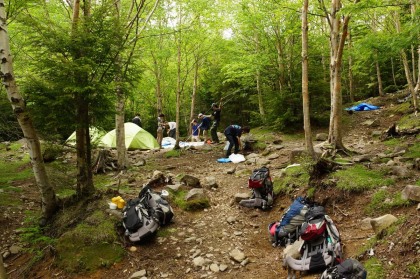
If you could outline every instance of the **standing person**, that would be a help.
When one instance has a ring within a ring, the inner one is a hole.
[[[132,119],[132,123],[133,123],[139,126],[140,127],[142,127],[141,123],[141,119],[139,113],[136,113],[134,118]]]
[[[238,153],[241,147],[241,143],[240,138],[243,133],[248,133],[250,132],[250,128],[246,126],[242,127],[238,125],[230,125],[225,129],[224,133],[226,137],[226,138],[229,142],[229,144],[228,148],[226,152],[226,158],[227,158],[231,155],[231,151],[233,147],[235,147],[234,152],[235,154]]]
[[[192,132],[191,137],[191,142],[195,142],[194,141],[198,142],[200,141],[199,136],[199,131],[200,127],[197,122],[196,119],[192,119],[194,120],[191,123],[191,128]]]
[[[200,126],[200,131],[203,131],[203,135],[204,141],[205,143],[209,143],[211,141],[209,137],[208,132],[210,128],[211,123],[211,119],[209,115],[204,115],[201,113],[199,113],[198,117],[201,121]]]
[[[215,103],[213,103],[211,108],[213,111],[212,113],[213,121],[212,125],[210,129],[210,133],[212,138],[212,143],[219,143],[219,139],[217,133],[217,129],[220,124],[221,112],[221,102],[219,105]]]
[[[168,130],[167,132],[169,137],[176,139],[176,126],[177,128],[176,122],[167,122],[168,127],[167,125]]]
[[[158,117],[157,120],[158,124],[157,131],[157,138],[156,138],[158,143],[161,149],[162,147],[163,132],[166,126],[165,115],[161,113]]]

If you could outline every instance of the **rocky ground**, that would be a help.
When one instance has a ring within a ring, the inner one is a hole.
[[[30,258],[21,251],[17,241],[17,229],[22,221],[13,216],[23,216],[22,212],[27,209],[32,210],[37,208],[36,189],[30,181],[22,186],[22,198],[26,199],[25,208],[15,208],[13,212],[6,209],[1,216],[2,251],[9,251],[5,261],[10,278],[129,278],[134,274],[140,278],[286,278],[287,273],[282,267],[282,248],[272,247],[267,229],[268,224],[281,218],[284,211],[291,203],[294,197],[303,193],[304,189],[297,189],[289,196],[280,196],[276,198],[273,208],[267,211],[256,209],[243,208],[234,201],[234,196],[239,193],[248,193],[247,182],[250,172],[264,163],[269,166],[273,179],[280,179],[282,169],[290,163],[290,155],[293,150],[305,147],[302,139],[287,140],[280,134],[272,134],[267,145],[271,150],[270,154],[259,161],[234,164],[216,163],[217,159],[223,157],[223,145],[207,145],[203,148],[185,151],[181,157],[164,158],[164,151],[154,152],[139,152],[129,153],[133,165],[142,159],[166,175],[188,174],[199,178],[203,182],[211,176],[217,183],[217,187],[204,189],[211,202],[209,208],[196,212],[186,212],[174,206],[175,214],[173,222],[165,229],[170,232],[168,236],[153,238],[145,244],[133,245],[126,240],[127,258],[108,269],[101,269],[93,274],[71,275],[54,268],[52,256],[31,268],[30,277],[21,277],[20,270],[30,262]],[[363,230],[360,223],[364,218],[377,216],[366,216],[363,210],[364,206],[370,202],[371,192],[366,192],[358,195],[339,192],[334,189],[326,189],[319,196],[341,197],[335,202],[329,202],[326,206],[328,214],[332,217],[341,233],[346,258],[359,256],[360,261],[366,260],[372,252],[389,265],[404,266],[407,262],[407,257],[419,257],[412,250],[420,250],[415,243],[420,243],[420,236],[408,239],[404,245],[397,245],[404,235],[403,231],[394,235],[372,251],[363,251],[363,247],[374,235],[373,230]],[[371,135],[376,132],[381,133],[400,117],[386,114],[386,107],[377,111],[355,113],[346,117],[345,145],[361,154],[376,156],[382,153],[393,152],[377,137]],[[405,228],[418,228],[420,223],[416,204],[410,207],[396,210],[391,213],[397,217],[406,216]],[[398,180],[395,191],[401,191],[405,185],[414,183],[420,176],[418,171],[410,171],[410,177]],[[414,278],[402,268],[393,268],[384,278]],[[136,176],[144,177],[144,182],[151,178],[153,171],[138,166]],[[132,190],[122,196],[127,199],[136,195],[142,184],[132,186]],[[306,274],[302,278],[319,278],[319,274]],[[17,251],[11,251],[11,246],[17,246]]]

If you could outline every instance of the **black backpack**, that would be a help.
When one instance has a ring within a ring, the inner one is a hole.
[[[126,206],[124,210],[124,215],[123,219],[124,227],[130,232],[134,232],[138,230],[143,224],[142,218],[139,216],[141,216],[140,207],[140,200],[141,199],[137,198],[135,199],[131,199],[128,201]]]
[[[321,279],[366,279],[367,277],[367,272],[363,266],[360,262],[354,259],[349,258],[344,261],[340,264],[329,268],[324,271],[321,277]]]

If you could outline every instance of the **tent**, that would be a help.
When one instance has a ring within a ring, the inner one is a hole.
[[[131,122],[126,122],[128,123],[124,123],[125,135],[125,144],[127,149],[159,149],[160,147],[158,143],[154,137],[148,132],[137,125]],[[115,128],[102,137],[100,144],[102,146],[116,148],[116,133]]]
[[[96,127],[90,127],[89,130],[89,134],[91,139],[91,143],[94,144],[98,144],[100,140],[106,133],[106,131]],[[75,146],[76,144],[76,131],[74,131],[68,138],[65,143],[69,145]]]
[[[344,110],[351,111],[367,111],[380,109],[380,107],[376,106],[366,103],[361,103],[357,105],[349,108],[347,108]]]

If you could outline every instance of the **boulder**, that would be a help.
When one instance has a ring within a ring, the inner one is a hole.
[[[371,220],[370,222],[373,229],[376,235],[382,234],[381,233],[381,232],[389,227],[398,220],[396,217],[390,214],[387,214],[382,216]]]
[[[191,187],[198,188],[200,187],[200,180],[197,178],[193,176],[187,174],[182,177],[180,181],[186,185]]]
[[[401,197],[402,199],[416,201],[416,202],[420,202],[420,186],[412,185],[407,185],[402,192]]]
[[[206,198],[205,193],[204,195],[204,190],[201,188],[192,188],[187,194],[184,199],[187,201],[196,200]]]
[[[237,262],[240,263],[244,260],[245,260],[246,257],[244,253],[238,249],[235,248],[235,249],[229,252],[229,256]]]
[[[316,134],[316,138],[315,136],[316,141],[326,141],[328,138],[328,134],[326,133],[320,133]]]

